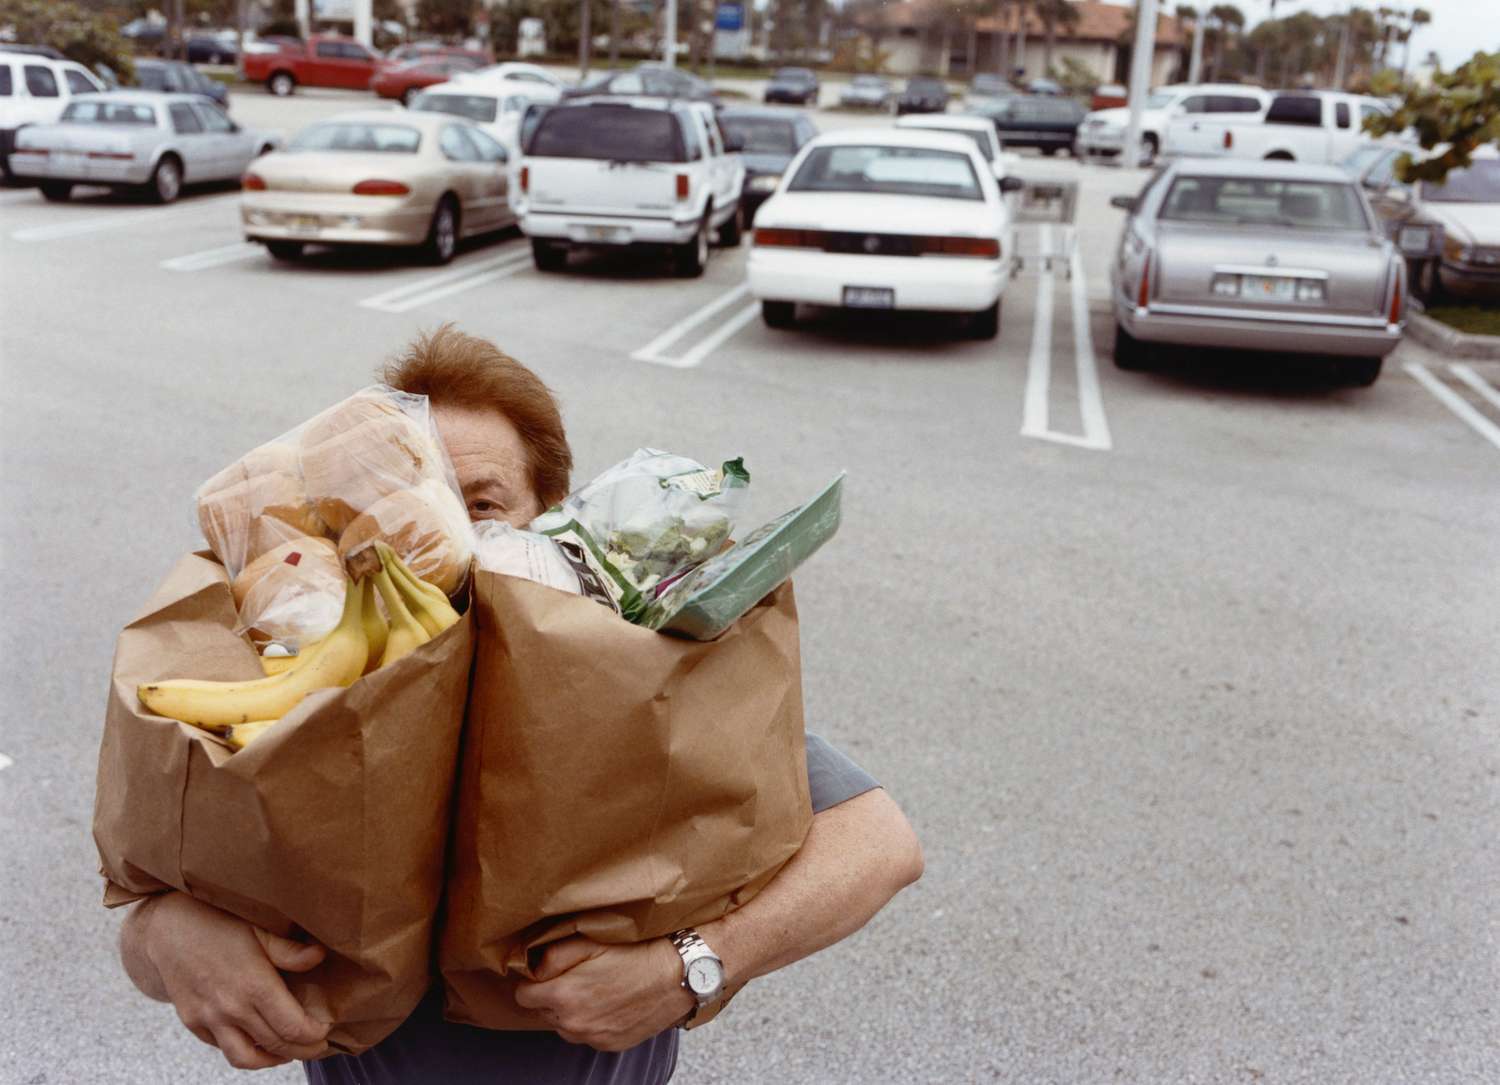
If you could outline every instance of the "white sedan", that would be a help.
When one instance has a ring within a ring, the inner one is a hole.
[[[568,83],[552,71],[539,65],[523,62],[509,61],[463,73],[456,78],[460,81],[478,83],[523,82],[550,87],[560,92],[568,88]]]
[[[969,313],[975,338],[993,338],[999,330],[1001,298],[1015,266],[1015,227],[999,182],[973,140],[965,135],[894,129],[853,129],[819,136],[807,144],[789,166],[775,194],[758,210],[749,262],[749,284],[768,326],[782,329],[794,325],[797,303],[853,309],[937,311]],[[1007,178],[1006,190],[1020,182]]]
[[[963,135],[975,142],[997,180],[1005,178],[1017,163],[1013,155],[1008,155],[1003,152],[993,121],[987,117],[939,113],[925,114],[906,114],[896,120],[896,128],[951,132]]]
[[[423,89],[414,99],[409,108],[418,112],[441,112],[463,117],[480,127],[507,148],[513,158],[519,154],[519,130],[528,106],[534,103],[555,104],[561,97],[561,91],[542,83],[516,80],[476,81],[456,79]]]

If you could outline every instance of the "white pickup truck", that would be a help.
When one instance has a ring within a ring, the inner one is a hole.
[[[725,138],[710,104],[668,99],[600,96],[566,101],[547,110],[525,143],[520,169],[520,227],[531,240],[535,265],[544,272],[564,269],[570,249],[636,246],[670,252],[678,276],[701,276],[714,235],[722,246],[738,245],[741,238],[740,200],[745,172],[735,140]]]
[[[106,88],[94,74],[80,64],[70,60],[57,60],[36,54],[7,52],[0,42],[0,178],[8,175],[8,156],[15,146],[15,132],[22,127],[34,124],[54,124],[64,109],[74,95],[103,92]]]
[[[1389,108],[1377,98],[1340,92],[1311,91],[1275,93],[1263,117],[1228,118],[1224,117],[1178,117],[1168,126],[1167,145],[1174,155],[1286,160],[1319,164],[1337,163],[1369,138],[1362,126],[1367,116],[1389,114]]]

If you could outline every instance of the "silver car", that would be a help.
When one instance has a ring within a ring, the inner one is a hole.
[[[1350,379],[1365,386],[1377,380],[1384,357],[1399,344],[1405,325],[1406,282],[1404,260],[1379,225],[1357,183],[1340,168],[1288,162],[1181,159],[1157,172],[1137,197],[1116,197],[1110,202],[1129,211],[1110,276],[1117,327],[1114,358],[1121,369],[1146,368],[1155,343],[1342,356]]]
[[[281,143],[278,136],[239,126],[216,105],[198,95],[131,91],[76,96],[67,106],[56,123],[28,126],[18,131],[10,162],[16,176],[36,181],[46,199],[65,202],[76,185],[97,185],[138,190],[158,203],[175,201],[185,184],[238,179],[252,160]]]

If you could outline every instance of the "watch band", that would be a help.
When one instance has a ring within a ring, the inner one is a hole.
[[[699,1010],[717,999],[722,992],[723,962],[693,928],[684,928],[668,936],[682,960],[684,971],[682,985],[694,997],[695,1005],[679,1025],[684,1026],[693,1020]],[[709,959],[717,964],[720,971],[720,986],[711,996],[701,997],[688,983],[688,971],[692,964],[701,959]]]

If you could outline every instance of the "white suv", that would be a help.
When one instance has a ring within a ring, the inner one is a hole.
[[[536,267],[544,272],[564,269],[570,248],[648,247],[671,252],[677,274],[687,278],[702,274],[713,235],[725,247],[740,244],[740,201],[745,171],[735,143],[727,145],[711,104],[656,98],[599,96],[566,101],[547,110],[525,143],[520,171],[520,227],[531,238]]]
[[[1181,153],[1167,132],[1176,117],[1206,119],[1205,114],[1217,119],[1225,115],[1252,116],[1263,114],[1271,96],[1259,87],[1233,84],[1180,84],[1162,87],[1150,94],[1144,104],[1141,132],[1141,165],[1150,164],[1159,153]],[[1078,128],[1075,148],[1083,155],[1116,155],[1122,150],[1130,112],[1125,106],[1088,113]]]
[[[102,92],[107,89],[98,78],[81,64],[68,60],[56,60],[34,54],[6,52],[0,44],[0,176],[9,176],[8,158],[15,145],[15,133],[18,128],[31,124],[49,124],[57,121],[66,105],[75,95]]]

